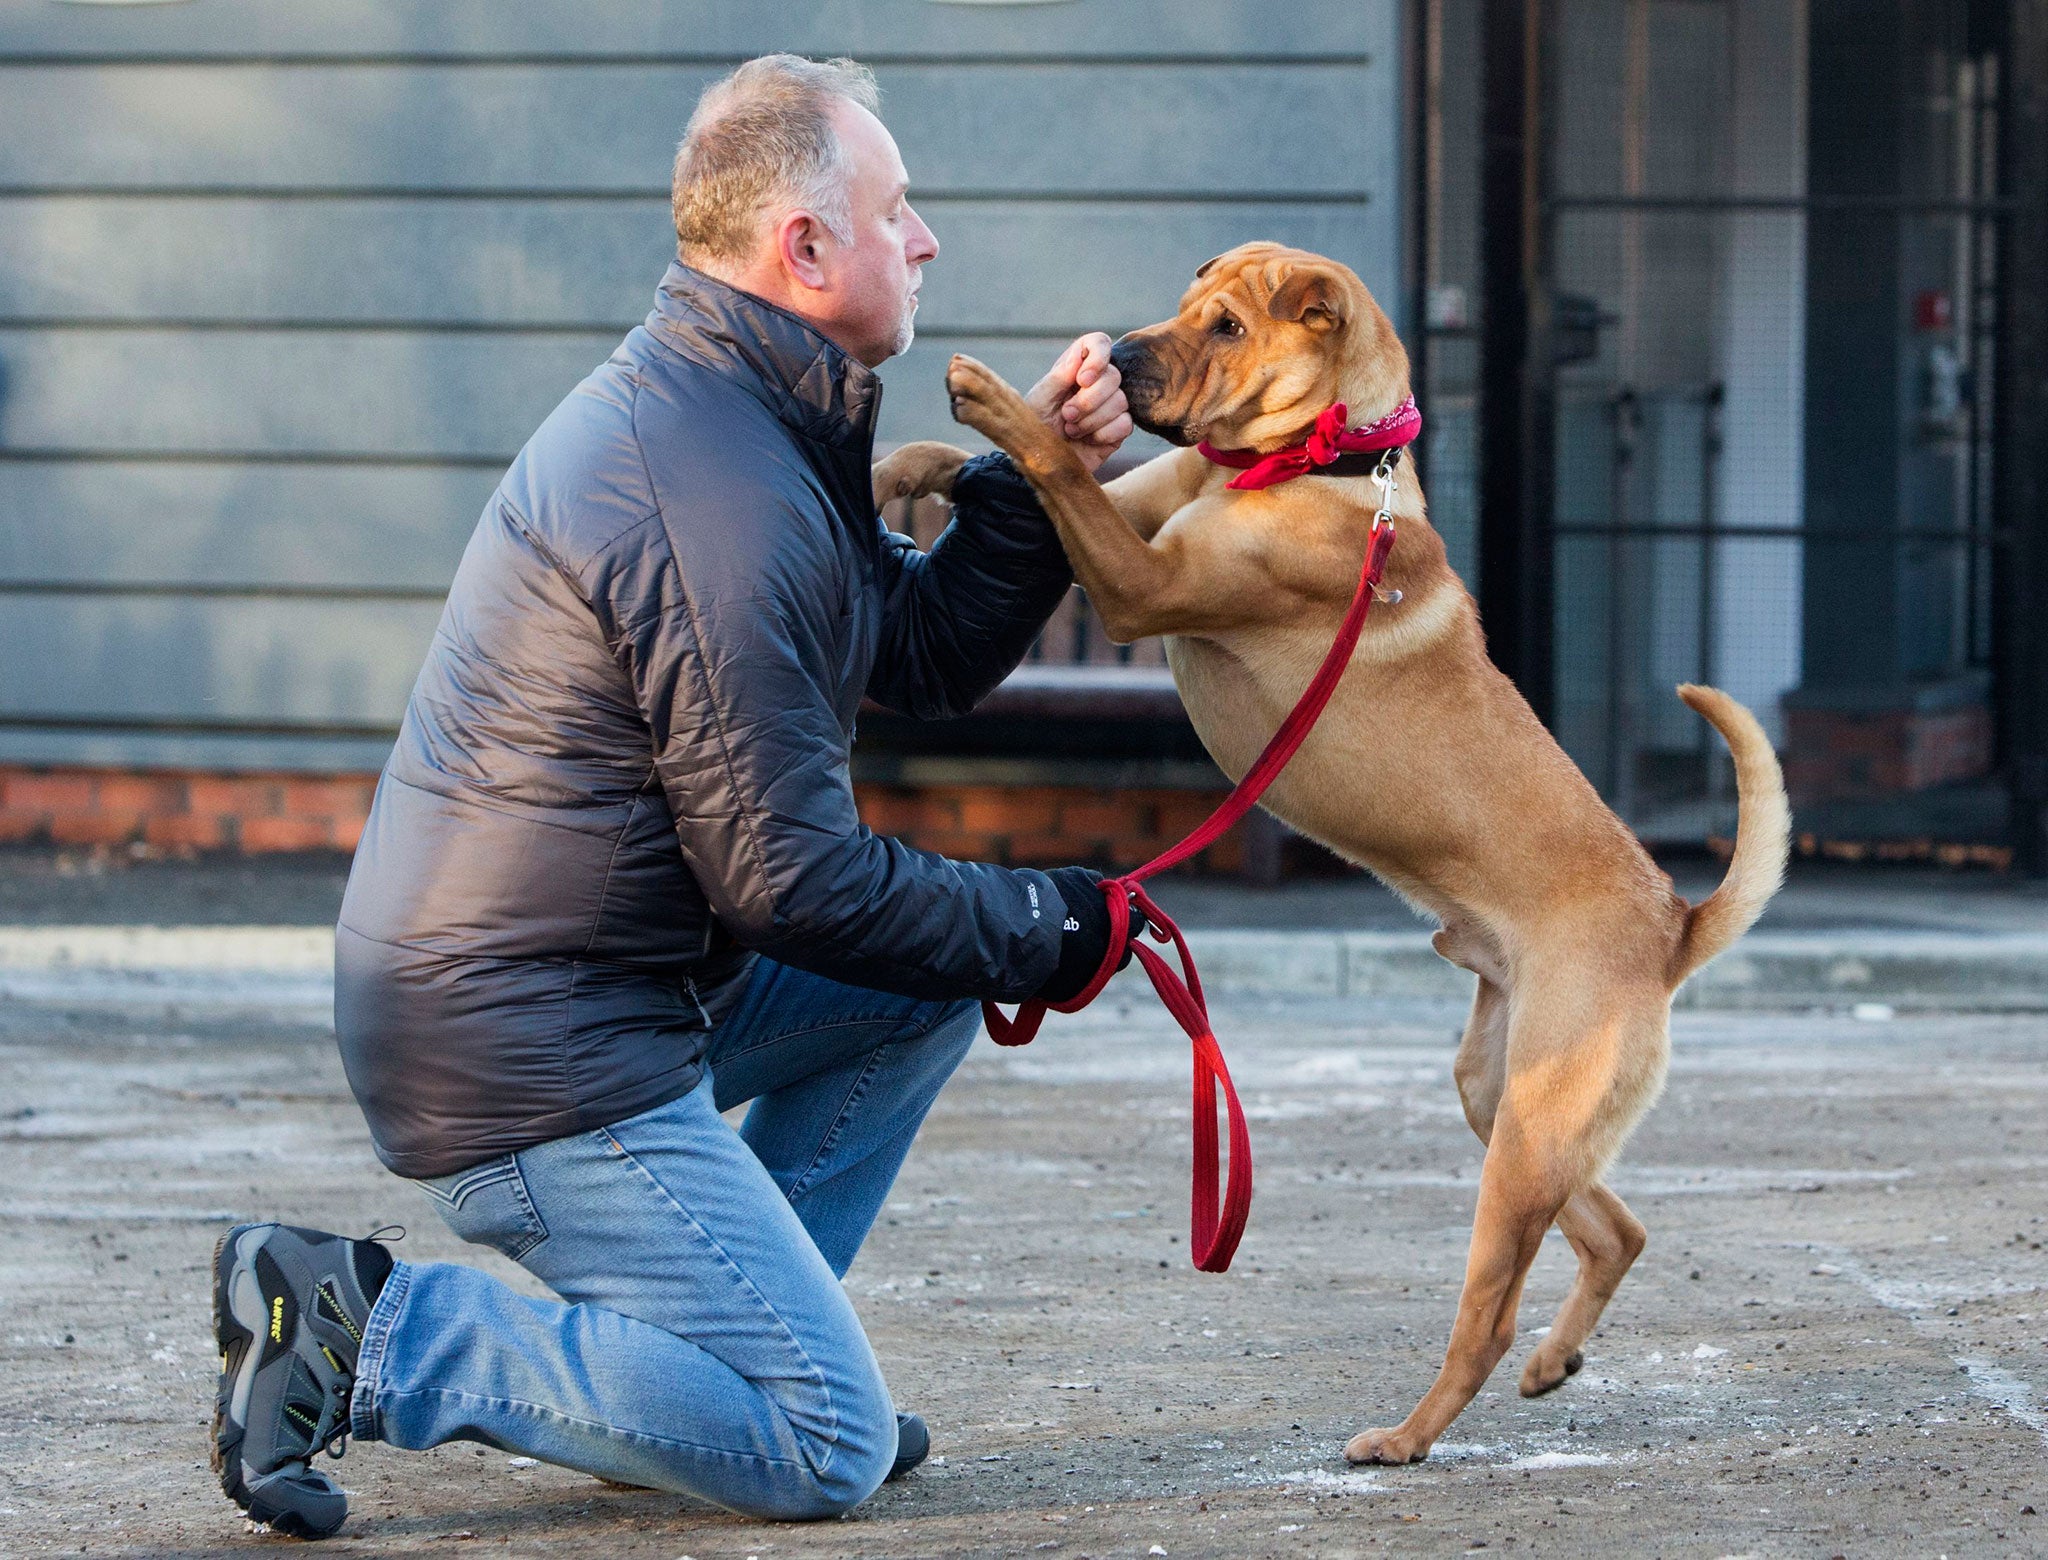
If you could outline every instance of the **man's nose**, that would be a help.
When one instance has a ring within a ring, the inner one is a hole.
[[[913,264],[924,264],[937,257],[940,247],[935,236],[915,211],[911,210],[909,214],[912,226],[909,238],[908,257]]]

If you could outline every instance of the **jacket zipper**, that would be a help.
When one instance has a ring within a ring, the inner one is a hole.
[[[697,1010],[704,1027],[707,1031],[713,1027],[708,1011],[702,1001],[694,980],[687,976],[681,980],[685,991]]]

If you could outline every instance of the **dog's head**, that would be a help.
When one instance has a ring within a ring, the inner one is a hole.
[[[1358,422],[1392,409],[1409,391],[1407,357],[1386,317],[1355,273],[1336,261],[1265,241],[1238,247],[1203,264],[1171,320],[1124,335],[1112,351],[1136,425],[1182,446],[1205,440],[1220,448],[1278,449],[1301,438],[1319,413],[1332,402],[1346,402]]]

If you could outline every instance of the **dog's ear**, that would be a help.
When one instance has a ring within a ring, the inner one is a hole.
[[[1206,276],[1225,256],[1221,253],[1203,262],[1197,269],[1194,275],[1198,280]]]
[[[1297,321],[1314,330],[1330,330],[1343,323],[1345,315],[1345,290],[1334,270],[1319,266],[1296,266],[1289,270],[1269,299],[1268,312],[1276,320]]]

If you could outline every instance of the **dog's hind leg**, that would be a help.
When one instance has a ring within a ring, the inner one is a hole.
[[[1464,1286],[1445,1359],[1433,1385],[1400,1426],[1362,1431],[1344,1447],[1345,1458],[1354,1463],[1406,1463],[1426,1457],[1432,1444],[1473,1398],[1514,1341],[1519,1300],[1525,1277],[1549,1225],[1572,1191],[1570,1163],[1540,1131],[1532,1132],[1510,1091],[1495,1115],[1482,1175]]]
[[[1461,925],[1447,925],[1433,935],[1433,946],[1440,956],[1478,975],[1472,1010],[1454,1064],[1454,1076],[1466,1120],[1483,1144],[1489,1141],[1506,1079],[1508,1004],[1505,963],[1488,942]]]
[[[1604,1183],[1596,1182],[1567,1201],[1556,1222],[1580,1258],[1578,1274],[1549,1331],[1529,1358],[1520,1380],[1520,1393],[1531,1398],[1553,1389],[1582,1367],[1584,1344],[1621,1281],[1646,1245],[1645,1227]]]
[[[1598,1181],[1568,1199],[1555,1220],[1578,1256],[1581,1269],[1549,1332],[1530,1357],[1519,1383],[1522,1395],[1534,1397],[1553,1389],[1583,1366],[1583,1346],[1618,1286],[1646,1244],[1646,1231],[1618,1196]],[[1479,975],[1472,1012],[1453,1069],[1466,1119],[1482,1142],[1489,1141],[1506,1080],[1507,1021],[1506,968],[1490,940],[1461,925],[1448,925],[1432,939],[1439,955]]]
[[[1510,1004],[1505,1080],[1492,1119],[1463,1291],[1443,1365],[1430,1389],[1400,1426],[1361,1432],[1344,1449],[1352,1462],[1400,1463],[1419,1459],[1470,1401],[1514,1342],[1521,1286],[1549,1225],[1591,1187],[1661,1083],[1667,1043],[1663,1018],[1646,1004],[1665,1005],[1661,989],[1643,996],[1611,991],[1590,1005],[1574,974],[1531,977],[1518,969]],[[1584,1339],[1560,1338],[1562,1360]]]

